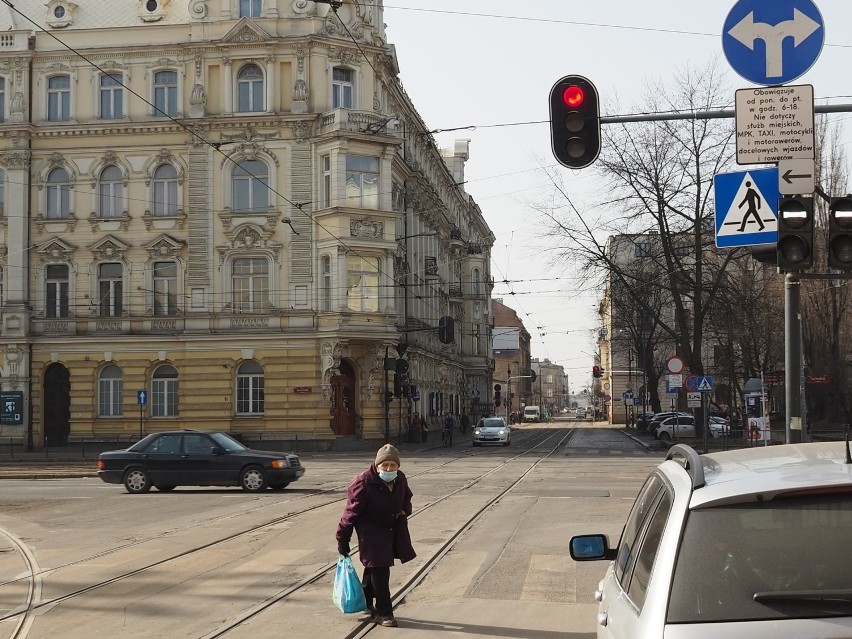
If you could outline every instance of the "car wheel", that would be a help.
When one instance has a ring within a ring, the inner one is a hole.
[[[480,445],[480,443],[475,441],[473,443],[472,441],[472,446],[475,447],[481,446]]]
[[[177,487],[174,485],[156,485],[155,487],[158,491],[163,492],[169,492],[175,489]]]
[[[290,484],[286,483],[276,483],[274,484],[270,484],[270,489],[275,491],[279,491],[284,489],[285,488]]]
[[[668,442],[671,438],[671,437],[668,432],[659,432],[659,440],[663,442]]]
[[[258,466],[249,466],[243,470],[240,476],[240,486],[244,491],[253,492],[257,492],[262,491],[266,488],[267,484],[266,476],[262,468]]]
[[[124,484],[128,493],[135,494],[147,493],[151,489],[151,484],[149,476],[146,470],[142,468],[132,468],[126,472],[124,479]]]
[[[509,446],[510,445],[510,441],[508,440],[502,444],[505,446]]]

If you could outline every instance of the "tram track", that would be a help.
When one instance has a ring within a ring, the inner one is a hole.
[[[114,547],[74,561],[48,568],[40,568],[30,548],[18,538],[0,527],[0,533],[7,537],[25,561],[27,568],[22,576],[0,583],[1,588],[27,580],[27,596],[25,602],[17,608],[0,615],[0,622],[14,620],[16,629],[9,639],[25,639],[35,617],[58,605],[114,584],[125,581],[193,555],[205,552],[241,538],[250,536],[318,510],[344,502],[346,496],[337,496],[332,499],[267,520],[244,529],[154,561],[53,598],[42,600],[43,575],[74,566],[80,566],[161,539],[166,535],[175,535],[229,520],[272,507],[281,507],[281,502],[272,502],[260,507],[229,514],[199,523],[173,529],[166,533]],[[239,621],[229,623],[205,637],[216,637],[224,635],[277,602],[325,576],[336,566],[335,561],[296,583],[290,585],[238,617]],[[425,505],[412,514],[413,517],[468,489],[513,461],[538,448],[542,442],[534,443],[542,437],[539,432],[530,437],[531,447],[508,459],[460,487]],[[412,478],[429,474],[457,461],[471,457],[467,449],[459,455],[460,450],[450,448],[441,456],[452,455],[452,458],[410,475]],[[284,503],[305,499],[339,491],[347,486],[348,482],[299,496]],[[552,435],[543,437],[546,442]]]

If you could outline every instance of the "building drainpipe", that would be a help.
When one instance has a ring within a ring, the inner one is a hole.
[[[27,309],[32,313],[30,276],[31,270],[32,251],[30,245],[30,236],[32,213],[32,144],[31,135],[28,131],[27,142],[27,148],[29,155],[29,165],[27,181],[27,220],[25,225],[26,241],[24,249],[26,251],[27,269],[24,275],[26,283],[26,293],[25,298]],[[33,355],[32,322],[31,317],[27,327],[28,349],[27,431],[26,450],[30,453],[34,448],[33,434]],[[33,55],[30,55],[28,69],[28,125],[31,130],[33,121]],[[36,46],[36,35],[31,35],[28,39],[28,50],[34,53]]]

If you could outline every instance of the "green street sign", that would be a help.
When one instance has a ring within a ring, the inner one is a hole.
[[[22,391],[7,391],[5,392],[0,392],[0,425],[23,425],[23,410],[24,404]]]

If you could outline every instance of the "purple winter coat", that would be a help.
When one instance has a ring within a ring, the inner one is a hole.
[[[360,561],[366,568],[393,566],[395,557],[404,563],[414,558],[416,554],[412,546],[406,519],[412,513],[411,493],[404,473],[399,471],[391,492],[379,476],[375,465],[371,465],[368,469],[355,476],[348,486],[348,499],[336,533],[336,540],[349,543],[353,529],[357,532]]]

